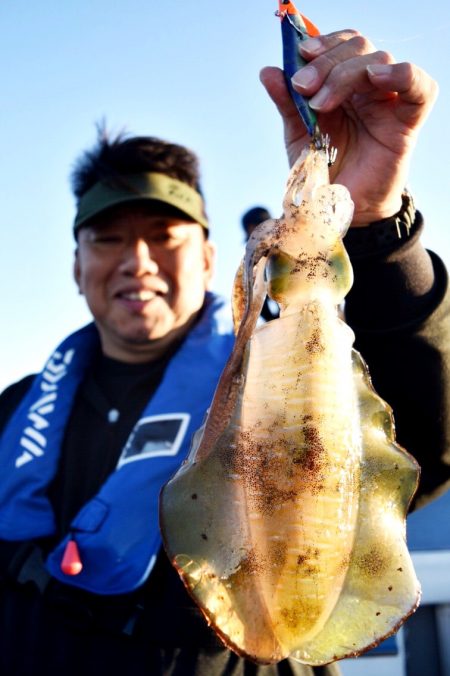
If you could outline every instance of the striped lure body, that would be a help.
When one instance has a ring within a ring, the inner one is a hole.
[[[240,654],[259,663],[272,663],[291,656],[306,664],[318,665],[362,652],[393,632],[417,605],[420,592],[405,542],[405,515],[418,481],[418,465],[395,441],[391,410],[372,389],[366,366],[352,347],[353,331],[339,318],[337,308],[352,285],[352,269],[341,239],[352,217],[352,203],[345,187],[329,184],[326,149],[307,146],[290,173],[281,218],[261,223],[250,239],[235,283],[234,306],[237,333],[234,351],[223,373],[204,426],[196,434],[189,457],[161,494],[161,523],[166,550],[192,596],[225,644]],[[256,328],[256,323],[266,292],[280,304],[280,318]]]
[[[310,136],[315,140],[316,144],[320,146],[320,136],[315,113],[308,105],[308,101],[293,88],[291,78],[298,70],[306,65],[299,51],[300,44],[304,41],[319,34],[317,27],[306,17],[299,13],[294,4],[287,0],[280,0],[278,12],[281,22],[282,43],[283,49],[283,68],[287,87],[302,120]]]

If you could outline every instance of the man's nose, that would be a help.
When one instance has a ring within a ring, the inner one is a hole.
[[[142,238],[136,238],[130,242],[124,251],[123,257],[120,266],[120,271],[125,274],[131,274],[135,275],[146,274],[156,274],[159,269],[157,262],[152,252],[152,248],[148,241]]]

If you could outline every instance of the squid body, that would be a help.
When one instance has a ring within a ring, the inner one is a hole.
[[[352,285],[352,269],[341,238],[352,218],[353,205],[346,187],[329,184],[327,148],[306,147],[290,173],[281,218],[261,223],[250,239],[234,287],[235,347],[220,380],[204,425],[195,435],[189,457],[162,491],[160,506],[161,527],[167,554],[212,627],[230,649],[258,663],[273,663],[289,656],[307,664],[319,665],[363,652],[394,632],[418,604],[420,590],[405,543],[405,516],[418,482],[419,469],[413,458],[396,444],[391,408],[375,393],[362,357],[352,348],[354,333],[339,317],[338,307]],[[280,318],[258,327],[256,323],[266,293],[281,306]]]

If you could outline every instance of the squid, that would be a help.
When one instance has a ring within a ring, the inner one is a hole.
[[[415,460],[396,443],[392,410],[374,391],[365,361],[353,348],[354,333],[340,317],[339,306],[352,284],[352,268],[342,240],[354,207],[346,187],[329,183],[329,153],[326,142],[320,149],[313,142],[304,149],[289,175],[283,206],[283,217],[260,224],[248,241],[245,257],[236,277],[233,303],[237,334],[234,350],[223,372],[204,425],[195,436],[188,458],[161,492],[160,517],[165,549],[187,588],[224,644],[239,654],[258,663],[273,663],[290,656],[309,665],[320,665],[361,653],[393,633],[417,606],[421,592],[405,542],[405,520],[408,506],[417,487],[419,468]],[[257,321],[266,293],[280,305],[280,318],[259,326]]]
[[[405,524],[407,510],[418,484],[419,468],[414,458],[396,443],[392,409],[375,393],[365,361],[353,347],[354,335],[339,311],[353,281],[352,268],[342,240],[353,214],[353,203],[345,186],[330,184],[329,165],[334,157],[328,141],[320,136],[317,122],[305,101],[298,100],[298,110],[312,138],[289,173],[281,218],[264,221],[251,235],[233,287],[233,309],[236,337],[234,349],[224,369],[203,426],[195,433],[188,457],[160,494],[160,525],[166,552],[209,624],[228,648],[255,662],[268,665],[289,657],[313,666],[361,654],[395,632],[419,604],[420,589],[406,545]],[[279,304],[280,317],[262,325],[257,321],[266,295]],[[286,30],[300,34],[305,24],[302,16],[296,23],[291,16]],[[280,2],[280,9],[292,9],[292,3]]]

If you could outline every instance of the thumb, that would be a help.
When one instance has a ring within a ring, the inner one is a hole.
[[[307,132],[287,88],[284,73],[280,68],[274,67],[264,67],[260,73],[260,79],[270,97],[275,104],[281,116],[284,127],[284,137],[286,149],[290,166],[294,164],[300,152],[308,137]]]
[[[296,108],[293,102],[286,85],[284,73],[280,68],[274,67],[264,67],[260,73],[260,80],[265,88],[270,97],[275,104],[280,114],[284,120],[298,115]]]

